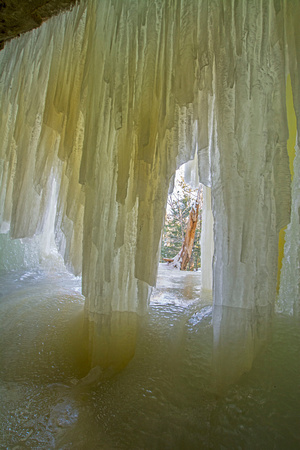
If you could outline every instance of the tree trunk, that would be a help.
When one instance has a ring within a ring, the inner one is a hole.
[[[199,185],[196,202],[192,207],[189,214],[189,218],[184,240],[181,248],[179,252],[175,257],[172,263],[175,267],[180,268],[180,270],[186,270],[189,261],[192,253],[194,242],[196,229],[197,225],[201,192],[201,188]]]

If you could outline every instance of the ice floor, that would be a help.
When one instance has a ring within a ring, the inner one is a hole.
[[[199,273],[182,273],[160,266],[157,286],[153,292],[148,313],[140,320],[135,356],[122,372],[84,383],[80,381],[86,374],[85,348],[79,332],[84,300],[80,293],[80,279],[72,277],[65,272],[12,272],[1,277],[0,316],[0,345],[1,355],[0,378],[0,417],[1,421],[0,448],[14,450],[26,448],[43,449],[203,449],[298,449],[300,445],[300,322],[289,316],[275,315],[272,337],[267,348],[256,360],[253,369],[221,396],[214,393],[211,367],[212,351],[211,300],[209,293],[202,292],[199,286]]]

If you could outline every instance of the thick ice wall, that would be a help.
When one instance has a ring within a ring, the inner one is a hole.
[[[285,103],[285,71],[278,68],[285,68],[285,60],[275,23],[276,18],[273,4],[262,10],[260,2],[250,2],[247,39],[243,40],[240,49],[233,47],[233,42],[224,38],[234,30],[234,23],[225,20],[219,15],[221,33],[215,39],[214,115],[212,126],[214,130],[212,137],[212,183],[217,243],[215,257],[216,266],[215,270],[219,275],[215,287],[215,303],[224,305],[251,308],[254,304],[269,305],[272,301],[276,282],[274,283],[278,230],[289,222],[290,212],[290,180],[289,165],[286,143],[288,136]],[[239,278],[245,281],[241,283],[235,283]],[[232,17],[229,11],[225,17]],[[214,16],[217,21],[217,10]],[[259,287],[259,292],[254,290]],[[261,304],[259,298],[263,299]]]
[[[1,52],[1,120],[0,124],[2,140],[1,145],[2,174],[0,215],[2,224],[10,224],[10,233],[13,238],[32,236],[43,231],[53,190],[53,178],[57,180],[60,193],[57,203],[57,237],[60,242],[64,231],[68,245],[64,246],[66,263],[71,266],[76,273],[81,272],[81,233],[80,213],[83,200],[81,193],[82,189],[78,182],[78,171],[81,158],[82,136],[79,105],[81,96],[78,84],[83,71],[81,60],[84,56],[83,35],[85,19],[84,9],[76,9],[73,15],[62,15],[50,24],[9,43],[5,50]],[[67,41],[73,42],[73,50],[67,48]],[[75,232],[80,235],[75,243],[73,237]],[[69,206],[76,204],[74,209]]]
[[[285,236],[284,258],[281,273],[281,281],[278,302],[279,310],[289,314],[300,314],[300,268],[299,264],[300,258],[300,190],[299,182],[300,176],[300,153],[299,146],[297,143],[296,154],[294,160],[294,175],[292,185],[292,203],[291,220],[287,228]]]
[[[219,33],[214,39],[215,68],[214,87],[214,108],[211,165],[215,242],[214,267],[214,337],[216,348],[216,364],[220,374],[220,382],[225,383],[251,367],[253,356],[267,335],[267,328],[276,296],[276,288],[279,230],[290,221],[290,180],[289,165],[286,143],[288,136],[285,102],[286,64],[283,41],[284,19],[283,5],[276,10],[273,3],[248,2],[239,4],[240,12],[247,20],[241,21],[237,9],[223,14],[216,11],[214,17],[219,23]]]
[[[170,179],[178,165],[192,158],[197,147],[200,181],[212,188],[215,245],[214,262],[214,320],[216,348],[228,342],[240,343],[240,372],[250,365],[260,324],[271,312],[275,297],[278,230],[289,221],[290,178],[286,148],[287,130],[285,104],[285,81],[289,62],[296,105],[299,105],[298,52],[299,33],[291,5],[284,2],[263,2],[259,0],[244,2],[170,1],[86,0],[69,13],[48,21],[42,28],[9,43],[0,54],[1,80],[1,171],[0,214],[5,230],[9,223],[13,238],[42,232],[51,192],[51,178],[57,181],[56,240],[67,264],[77,273],[82,269],[88,317],[98,323],[97,316],[114,312],[142,312],[147,304],[148,286],[155,283],[160,235]]]
[[[284,256],[281,274],[281,279],[279,297],[279,308],[285,312],[299,315],[300,311],[300,187],[299,183],[300,177],[300,139],[299,135],[300,123],[300,80],[299,76],[300,54],[300,38],[298,30],[298,23],[297,19],[300,13],[300,4],[294,5],[289,3],[287,6],[287,41],[289,49],[289,62],[293,100],[287,102],[290,110],[290,134],[295,136],[296,143],[290,142],[291,147],[295,144],[295,150],[291,159],[291,171],[293,176],[292,185],[292,198],[291,219],[286,231],[285,237]]]
[[[293,8],[291,4],[287,4],[287,21],[289,25],[287,28],[287,42],[290,50],[289,55],[290,77],[287,84],[288,97],[287,102],[290,135],[289,136],[289,142],[290,164],[292,176],[292,196],[291,219],[285,233],[284,255],[280,278],[280,285],[278,303],[278,307],[280,311],[290,314],[299,314],[300,310],[300,184],[299,186],[300,173],[299,126],[300,108],[300,83],[298,74],[300,61],[299,35],[296,31],[298,26],[297,17],[300,13],[300,5],[297,5],[297,9]]]
[[[211,202],[211,190],[208,186],[203,186],[203,196],[202,219],[201,242],[201,283],[202,289],[209,290],[213,290],[213,276],[212,271],[214,248],[213,223],[213,218]]]

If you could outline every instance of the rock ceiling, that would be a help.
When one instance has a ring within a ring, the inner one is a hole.
[[[16,37],[19,35],[39,26],[47,19],[63,10],[70,9],[76,2],[76,0],[0,0],[0,50],[4,47],[6,41]]]

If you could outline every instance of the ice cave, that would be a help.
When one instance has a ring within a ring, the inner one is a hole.
[[[300,161],[298,132],[300,125],[300,2],[296,0],[102,0],[18,2],[0,0],[0,22],[8,36],[0,53],[0,270],[1,354],[0,391],[4,400],[0,413],[3,448],[197,449],[202,448],[299,448],[300,372]],[[186,180],[204,184],[203,225],[201,239],[201,273],[187,274],[158,269],[161,235],[168,196],[176,170],[185,163]],[[18,29],[9,22],[9,17],[23,19],[28,28]],[[53,5],[53,12],[40,13]],[[32,2],[30,21],[26,16]],[[164,307],[158,301],[168,298]]]

